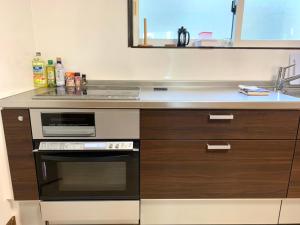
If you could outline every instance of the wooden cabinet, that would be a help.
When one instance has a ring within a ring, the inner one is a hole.
[[[154,140],[205,140],[210,139],[214,140],[235,139],[259,140],[272,139],[296,139],[299,120],[299,111],[262,110],[141,110],[141,139]]]
[[[2,117],[7,149],[8,155],[13,188],[14,196],[15,200],[38,200],[38,190],[36,178],[35,165],[34,158],[32,152],[33,148],[32,144],[32,140],[30,120],[29,110],[25,109],[3,109],[2,112]]]
[[[299,111],[268,110],[141,110],[141,199],[169,199],[238,198],[287,198],[289,182],[299,122]],[[294,164],[294,178],[292,182],[296,189],[298,173],[297,164]],[[290,195],[297,190],[291,188]],[[295,163],[299,159],[296,154]],[[300,149],[297,154],[300,155]]]
[[[300,198],[300,141],[297,141],[296,149],[293,164],[291,176],[289,189],[288,196],[290,198]]]
[[[143,140],[141,144],[141,199],[187,199],[216,198],[285,198],[287,194],[288,183],[294,147],[294,141],[284,140],[264,140],[252,141],[242,140],[216,141],[197,141]],[[223,147],[230,146],[230,149],[226,150],[218,149]],[[208,151],[208,143],[210,147]]]

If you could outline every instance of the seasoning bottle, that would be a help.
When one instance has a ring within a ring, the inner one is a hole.
[[[71,72],[68,72],[64,75],[66,75],[66,86],[69,87],[75,87],[75,73]]]
[[[82,86],[86,86],[87,84],[87,79],[86,74],[83,74],[82,77],[82,83],[81,81]]]
[[[75,73],[75,85],[76,87],[80,87],[81,85],[81,78],[80,73]]]
[[[47,76],[48,80],[48,87],[52,88],[56,86],[55,77],[55,67],[53,61],[54,60],[48,60],[48,65],[46,67]]]

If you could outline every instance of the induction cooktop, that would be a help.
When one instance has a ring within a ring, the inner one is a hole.
[[[84,100],[82,99],[91,100],[139,100],[140,96],[140,87],[134,87],[102,86],[87,86],[83,88],[77,87],[61,87],[45,89],[37,89],[36,94],[32,99],[65,100]]]

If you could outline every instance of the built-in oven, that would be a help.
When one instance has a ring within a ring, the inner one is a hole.
[[[36,169],[39,188],[40,199],[53,201],[78,200],[139,200],[139,110],[121,109],[35,109],[30,110],[34,147],[34,155],[36,163]]]
[[[35,143],[37,148],[34,152],[39,189],[40,199],[46,201],[63,201],[86,200],[139,200],[139,141],[72,141],[39,141]]]
[[[34,149],[33,149],[36,165],[36,169],[42,216],[42,220],[56,224],[139,224],[139,149],[140,127],[140,112],[136,109],[31,109],[30,114]]]

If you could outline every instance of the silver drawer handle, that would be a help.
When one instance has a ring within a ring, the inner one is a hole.
[[[230,144],[224,145],[213,145],[207,144],[207,150],[231,150],[231,146]]]
[[[234,115],[209,115],[209,119],[212,120],[234,120]]]

